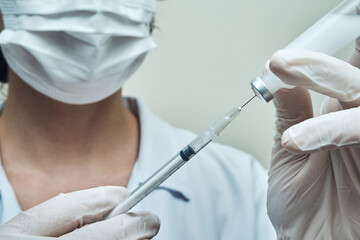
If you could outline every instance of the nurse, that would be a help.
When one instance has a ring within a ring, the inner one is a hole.
[[[0,36],[1,49],[9,68],[9,88],[8,97],[0,118],[0,134],[1,166],[0,170],[1,222],[6,228],[11,224],[27,227],[19,223],[28,210],[31,214],[47,220],[53,217],[57,227],[62,225],[62,219],[73,218],[75,213],[80,217],[87,211],[66,211],[58,217],[57,210],[53,203],[61,203],[63,197],[52,199],[61,193],[72,199],[74,191],[90,200],[92,195],[81,190],[102,186],[121,186],[134,189],[186,144],[196,136],[191,132],[173,127],[154,115],[141,100],[122,96],[122,86],[140,66],[148,52],[156,46],[150,34],[156,7],[156,0],[108,0],[63,0],[59,1],[43,0],[0,0],[5,27]],[[119,228],[124,232],[134,232],[144,238],[150,238],[157,232],[159,221],[154,215],[138,210],[149,210],[158,216],[162,223],[156,239],[170,239],[174,240],[195,239],[217,240],[222,239],[275,239],[275,233],[266,213],[267,174],[262,166],[251,156],[241,151],[222,145],[213,143],[194,159],[135,207],[136,215],[120,215],[124,220],[124,225],[106,224],[112,234]],[[61,227],[55,231],[34,231],[34,227],[48,229],[41,221],[21,232],[46,237],[57,237],[72,231],[74,226],[65,229]],[[115,188],[95,189],[116,194],[107,205],[100,199],[95,199],[90,209],[109,209],[123,189]],[[97,225],[98,216],[89,220],[89,225],[81,228],[88,237],[87,226],[93,226],[95,230],[104,225]],[[44,206],[54,206],[51,217],[42,215]],[[149,220],[144,221],[145,228],[137,230],[142,217]],[[82,222],[74,227],[82,227],[86,222]],[[123,239],[119,232],[118,239]],[[7,222],[16,216],[12,222]],[[135,222],[132,226],[130,219]]]

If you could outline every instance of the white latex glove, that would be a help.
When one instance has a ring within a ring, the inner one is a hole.
[[[360,52],[354,49],[350,59],[353,65],[323,54],[298,50],[283,50],[275,53],[270,61],[270,70],[286,83],[291,85],[300,86],[293,89],[282,89],[275,94],[274,104],[276,108],[276,133],[269,173],[268,208],[268,214],[276,230],[279,239],[324,239],[329,240],[360,239],[360,100]],[[310,89],[328,96],[323,103],[320,116],[314,118],[310,94],[306,89]]]
[[[125,199],[128,194],[128,190],[121,187],[99,187],[91,189],[65,194],[61,194],[45,202],[19,214],[10,221],[0,227],[0,239],[13,240],[40,240],[55,239],[68,240],[72,239],[81,240],[119,240],[150,239],[158,233],[160,221],[154,214],[147,212],[140,212],[124,214],[102,221],[102,217],[117,204]]]

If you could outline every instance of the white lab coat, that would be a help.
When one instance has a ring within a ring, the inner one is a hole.
[[[267,215],[266,206],[267,177],[266,172],[260,164],[251,156],[243,152],[227,146],[211,143],[157,189],[132,210],[150,210],[159,216],[161,220],[160,232],[155,239],[162,240],[199,240],[203,239],[210,240],[254,240],[258,239],[265,240],[276,239],[275,234]],[[154,115],[137,99],[127,98],[128,107],[140,118],[141,136],[139,157],[135,165],[128,185],[128,189],[134,189],[143,181],[193,139],[197,135],[182,129],[174,128]],[[7,221],[21,211],[14,192],[1,166],[0,170],[1,224]]]

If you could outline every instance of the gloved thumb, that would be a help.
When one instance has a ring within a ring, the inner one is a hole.
[[[360,107],[326,114],[315,118],[309,119],[291,127],[284,132],[282,138],[282,144],[285,149],[290,152],[295,153],[315,152],[321,150],[330,150],[346,146],[353,146],[360,145]]]

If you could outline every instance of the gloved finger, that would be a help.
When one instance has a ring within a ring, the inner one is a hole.
[[[282,146],[288,151],[294,153],[307,153],[322,150],[330,150],[346,146],[360,146],[360,107],[331,113],[307,120],[296,125],[284,132],[282,139]]]
[[[55,237],[60,236],[84,225],[92,223],[101,220],[103,216],[117,204],[125,199],[130,192],[126,189],[121,187],[110,186],[106,187],[101,187],[64,194],[59,195],[18,215],[9,222],[0,228],[2,232],[17,233],[21,233],[30,235]]]
[[[313,116],[313,112],[311,100],[311,96],[307,90],[302,88],[297,87],[293,89],[281,89],[274,94],[274,98],[273,102],[276,109],[276,127],[277,133],[281,134],[288,128],[292,126]]]
[[[288,162],[296,160],[304,156],[295,155],[287,151],[282,147],[281,142],[283,132],[290,127],[309,118],[313,116],[311,100],[309,92],[305,89],[297,87],[293,89],[282,89],[277,92],[274,96],[274,100],[273,102],[276,108],[276,123],[275,121],[276,133],[274,139],[275,142],[272,151],[272,157],[270,162],[270,166],[269,175],[275,171],[275,172],[283,166],[285,166]]]
[[[75,239],[82,240],[96,240],[100,239],[105,240],[129,240],[146,239],[150,239],[155,236],[158,232],[160,227],[160,222],[159,218],[155,215],[149,212],[134,212],[132,213],[122,214],[108,219],[106,220],[87,225],[72,232],[60,237],[59,239],[64,240],[71,240]]]
[[[290,49],[279,51],[272,56],[270,63],[270,70],[277,75],[281,80],[290,85],[299,86],[306,88],[337,99],[341,102],[345,102],[346,104],[344,108],[356,107],[360,105],[360,70],[346,62],[340,60],[320,53],[302,50]]]

